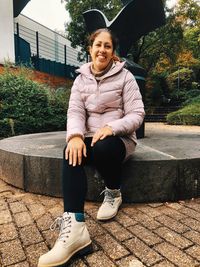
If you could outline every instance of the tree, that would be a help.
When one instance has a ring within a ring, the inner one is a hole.
[[[67,31],[68,35],[68,38],[71,42],[72,47],[76,48],[78,46],[82,47],[81,48],[81,53],[79,53],[79,59],[80,61],[84,59],[85,59],[87,52],[87,36],[86,27],[84,22],[83,13],[84,12],[90,9],[98,9],[102,11],[107,17],[110,20],[114,18],[114,17],[118,12],[121,8],[121,1],[119,0],[100,0],[102,1],[94,0],[82,0],[78,1],[70,0],[64,0],[66,3],[66,9],[69,13],[70,14],[71,20],[66,26]]]

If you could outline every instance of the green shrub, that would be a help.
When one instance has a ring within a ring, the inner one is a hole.
[[[171,113],[167,115],[167,121],[169,124],[182,125],[199,125],[200,127],[200,102],[196,102],[188,105],[182,108],[177,111]]]
[[[179,80],[179,90],[190,90],[192,87],[192,83],[194,78],[194,74],[192,70],[188,68],[182,68],[172,73],[167,77],[167,81],[171,90],[175,90],[178,89],[178,78]]]
[[[6,68],[5,72],[0,77],[0,136],[7,136],[30,133],[61,130],[65,130],[66,118],[66,109],[68,100],[67,97],[64,99],[57,95],[56,91],[51,91],[45,86],[31,80],[29,76],[29,71],[23,69],[17,73],[11,72],[9,68]]]

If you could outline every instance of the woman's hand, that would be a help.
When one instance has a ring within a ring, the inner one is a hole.
[[[75,136],[77,137],[74,137],[69,141],[65,152],[65,157],[67,161],[69,158],[69,164],[75,166],[78,164],[79,166],[82,162],[82,157],[85,156],[86,158],[86,146],[84,142],[81,137]]]
[[[113,131],[111,127],[110,126],[106,126],[102,128],[101,128],[98,130],[97,131],[94,135],[91,143],[91,146],[95,146],[94,145],[98,140],[102,140],[108,136],[112,136],[113,135]]]

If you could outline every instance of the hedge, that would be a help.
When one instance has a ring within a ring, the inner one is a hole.
[[[182,108],[177,111],[171,113],[167,115],[167,123],[175,125],[196,125],[200,126],[200,103],[192,103],[194,104],[190,104]]]

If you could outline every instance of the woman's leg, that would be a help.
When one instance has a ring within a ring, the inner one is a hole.
[[[69,165],[69,161],[65,159],[65,152],[66,146],[63,153],[63,158],[62,179],[62,186],[64,202],[64,212],[72,212],[76,213],[80,212],[83,213],[84,211],[84,204],[85,198],[87,191],[87,179],[84,168],[83,166],[90,161],[91,153],[90,142],[91,144],[91,138],[86,138],[85,142],[87,150],[87,158],[83,158],[82,163],[83,164],[75,166]]]
[[[93,158],[94,164],[98,171],[101,175],[104,180],[106,186],[110,189],[119,189],[121,184],[121,174],[123,159],[124,161],[126,151],[125,146],[123,142],[119,137],[115,136],[111,136],[101,140],[100,140],[94,145],[93,150]]]
[[[80,255],[84,255],[92,250],[90,236],[85,223],[84,214],[84,204],[85,196],[87,189],[87,181],[85,173],[83,167],[85,161],[79,166],[72,167],[65,158],[65,147],[64,151],[63,162],[63,184],[64,206],[64,212],[62,217],[57,218],[52,226],[55,230],[57,227],[61,229],[57,240],[55,244],[51,250],[43,255],[39,258],[38,267],[51,266],[60,266],[69,261],[73,255],[79,253]],[[88,158],[89,160],[89,151],[87,151]]]

